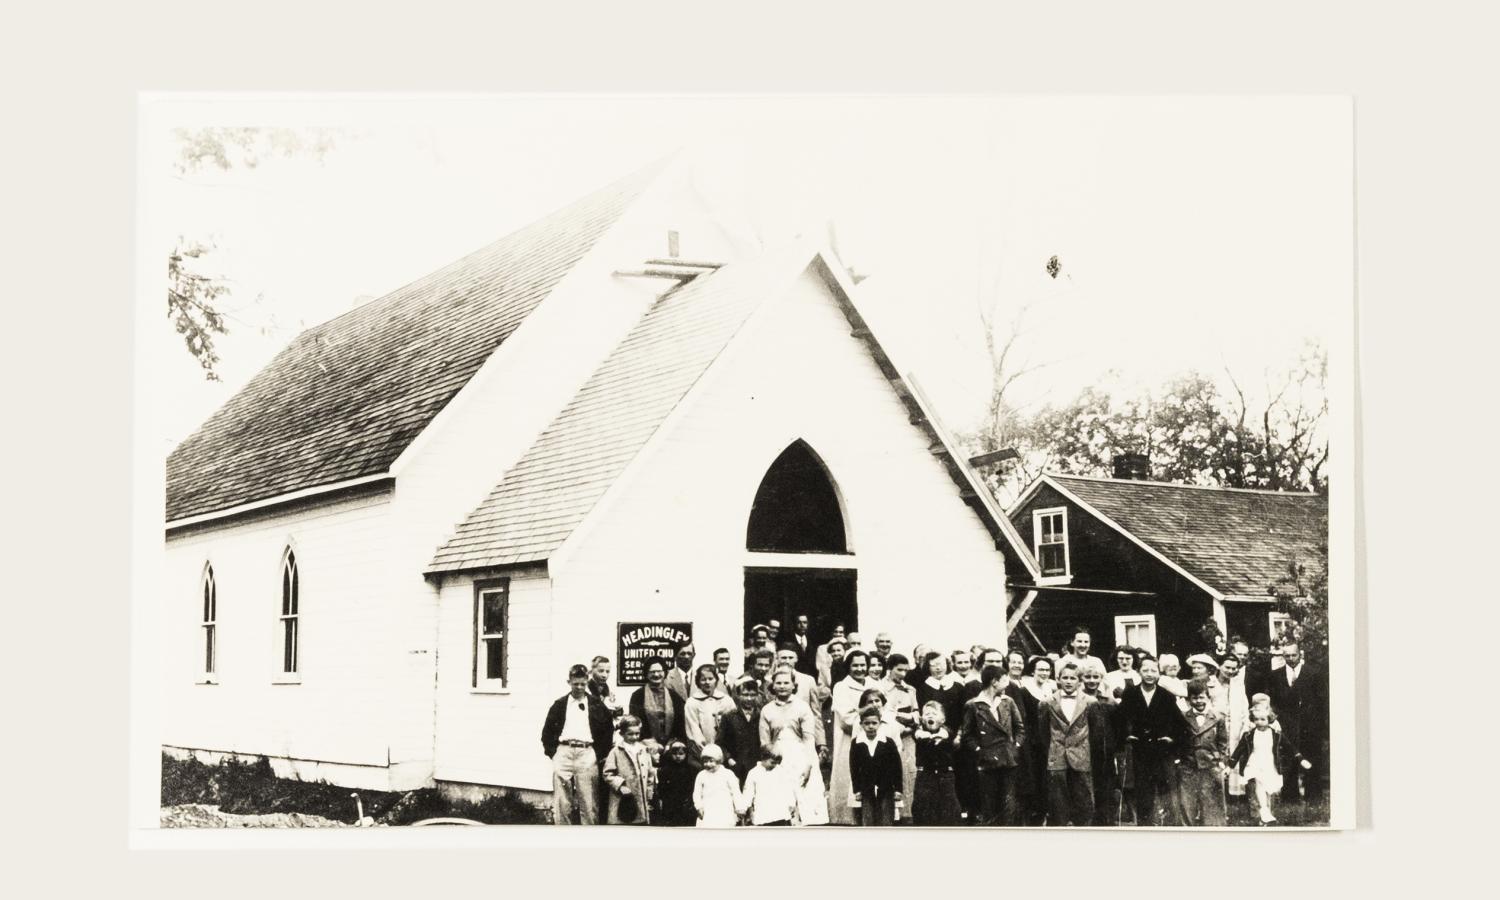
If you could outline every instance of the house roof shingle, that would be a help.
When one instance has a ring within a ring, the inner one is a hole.
[[[617,219],[659,171],[660,163],[634,174],[391,293],[302,333],[167,458],[166,521],[172,522],[298,491],[383,473]]]
[[[1328,528],[1327,496],[1317,494],[1199,487],[1157,482],[1050,474],[1044,477],[1100,512],[1206,584],[1227,596],[1266,597],[1269,587],[1285,576],[1293,558],[1305,564],[1326,556]]]
[[[774,255],[751,262],[729,264],[664,295],[652,306],[531,447],[435,555],[426,572],[434,574],[546,560],[585,518],[765,297],[772,279],[796,274],[787,257]],[[795,257],[805,268],[806,254]]]

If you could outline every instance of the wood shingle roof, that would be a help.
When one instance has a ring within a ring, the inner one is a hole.
[[[167,458],[166,521],[171,522],[278,496],[387,472],[393,462],[619,217],[658,172],[659,165],[638,172],[404,287],[302,333]]]
[[[1310,567],[1327,556],[1328,508],[1326,495],[1302,493],[1214,488],[1146,481],[1047,474],[1044,479],[1113,520],[1118,526],[1224,596],[1266,598],[1270,587],[1285,576],[1292,559]]]
[[[525,454],[437,552],[426,572],[434,574],[547,560],[589,513],[728,343],[758,304],[764,300],[775,277],[790,279],[808,260],[805,252],[799,256],[772,254],[751,262],[731,263],[660,297]]]

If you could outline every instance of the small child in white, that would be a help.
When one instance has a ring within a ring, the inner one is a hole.
[[[744,808],[752,826],[790,826],[797,804],[796,787],[788,771],[780,766],[781,756],[774,747],[764,747],[761,751],[759,765],[747,774],[742,796]]]
[[[1276,824],[1272,801],[1282,788],[1282,758],[1288,758],[1306,770],[1312,766],[1292,747],[1282,748],[1283,735],[1273,727],[1273,715],[1267,707],[1258,705],[1249,710],[1250,728],[1241,736],[1231,760],[1247,783],[1247,789],[1257,810],[1261,826]]]
[[[743,802],[738,780],[733,772],[723,766],[723,752],[716,744],[707,744],[702,749],[700,755],[703,768],[696,777],[693,793],[693,803],[698,815],[697,827],[733,827],[737,825]]]

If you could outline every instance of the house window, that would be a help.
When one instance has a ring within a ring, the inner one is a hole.
[[[211,565],[205,565],[202,581],[202,616],[201,621],[203,654],[203,666],[202,673],[204,682],[211,682],[216,672],[216,583]]]
[[[472,685],[477,688],[502,688],[506,687],[508,648],[507,639],[509,579],[500,579],[495,581],[477,582],[475,586],[474,627],[475,640]]]
[[[1279,652],[1279,647],[1285,642],[1294,638],[1295,634],[1293,618],[1287,613],[1273,611],[1268,614],[1270,647]]]
[[[1148,652],[1154,656],[1157,652],[1155,616],[1150,614],[1140,615],[1118,616],[1114,617],[1116,646],[1129,646]]]
[[[296,675],[299,671],[299,573],[294,553],[289,548],[284,555],[281,577],[281,598],[279,622],[279,645],[281,660],[281,671],[283,675]]]
[[[1033,511],[1034,552],[1043,578],[1067,578],[1070,574],[1067,535],[1067,508],[1055,508]]]

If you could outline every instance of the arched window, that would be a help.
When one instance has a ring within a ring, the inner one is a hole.
[[[823,463],[805,442],[798,440],[789,445],[769,467],[756,493],[747,528],[747,549],[751,551],[791,553],[847,553],[848,549],[844,519],[836,489]]]
[[[206,681],[211,681],[216,673],[216,622],[217,618],[216,583],[211,564],[206,564],[202,578],[202,612],[201,625],[204,657],[202,673]]]
[[[282,663],[281,671],[285,675],[295,675],[298,671],[299,578],[295,554],[289,548],[284,555],[281,577],[281,594],[279,639]]]

